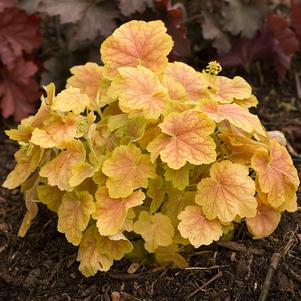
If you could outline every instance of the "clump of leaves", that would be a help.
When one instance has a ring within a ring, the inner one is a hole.
[[[0,107],[3,118],[13,116],[15,120],[19,121],[30,113],[33,113],[36,102],[40,96],[40,92],[39,85],[33,77],[39,69],[33,60],[33,51],[40,47],[39,19],[35,17],[27,15],[22,11],[15,7],[15,0],[6,1],[1,1],[0,8]]]
[[[68,241],[79,248],[77,258],[80,262],[79,269],[86,276],[94,275],[98,270],[107,272],[115,260],[119,260],[129,253],[129,258],[137,258],[141,254],[152,253],[159,263],[184,267],[187,263],[179,253],[183,246],[190,245],[197,247],[217,241],[237,223],[246,222],[248,229],[255,239],[266,237],[276,229],[283,211],[296,211],[296,192],[299,182],[297,172],[285,147],[269,136],[257,117],[249,112],[249,107],[256,106],[257,100],[249,84],[238,75],[232,79],[218,75],[221,69],[218,63],[212,61],[202,73],[181,62],[169,63],[167,57],[174,44],[161,21],[131,21],[120,26],[101,46],[100,52],[103,66],[92,63],[73,67],[65,89],[56,95],[53,83],[46,86],[40,109],[35,115],[23,120],[17,129],[7,131],[8,137],[19,142],[20,148],[15,155],[17,165],[7,178],[3,186],[12,189],[21,185],[27,210],[19,231],[20,237],[25,235],[38,211],[38,203],[44,204],[58,215],[58,231],[64,233]]]

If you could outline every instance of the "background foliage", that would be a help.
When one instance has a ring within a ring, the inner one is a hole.
[[[301,2],[297,0],[232,0],[214,1],[184,0],[179,1],[161,0],[34,0],[3,0],[0,5],[0,38],[1,42],[0,55],[1,65],[0,84],[1,110],[4,117],[12,115],[18,120],[34,110],[34,103],[40,93],[38,86],[40,81],[44,85],[52,81],[56,84],[58,91],[64,88],[70,67],[89,61],[99,62],[99,45],[119,25],[132,19],[152,20],[160,19],[164,22],[175,42],[175,46],[169,60],[178,59],[183,60],[201,70],[209,60],[218,59],[224,67],[242,66],[248,71],[254,61],[269,63],[277,73],[279,81],[283,80],[291,65],[292,56],[300,49],[301,27]],[[38,32],[42,33],[42,44]],[[36,76],[39,69],[41,76]],[[37,63],[37,57],[41,63]]]

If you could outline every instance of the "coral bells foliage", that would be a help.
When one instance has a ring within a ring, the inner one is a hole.
[[[41,39],[39,31],[39,19],[34,16],[28,16],[22,11],[15,7],[15,0],[1,0],[0,7],[0,108],[3,118],[13,116],[15,120],[19,121],[30,113],[34,111],[36,101],[40,96],[40,90],[37,82],[34,77],[38,70],[38,67],[32,59],[34,58],[33,51],[40,47]]]
[[[181,62],[169,63],[167,57],[173,46],[173,42],[161,21],[131,21],[121,26],[102,44],[100,49],[103,66],[92,63],[73,67],[65,90],[56,95],[53,83],[46,86],[40,109],[35,115],[23,120],[17,129],[6,131],[10,138],[19,142],[20,148],[15,155],[17,164],[4,183],[5,187],[12,189],[21,185],[27,210],[19,231],[20,237],[25,235],[38,211],[38,203],[44,204],[58,215],[58,231],[64,233],[68,241],[79,248],[78,257],[81,272],[88,277],[99,271],[107,271],[114,261],[124,257],[135,258],[140,254],[152,253],[159,263],[183,267],[187,264],[179,252],[186,245],[197,247],[217,241],[237,223],[246,222],[249,231],[255,239],[267,237],[275,230],[280,220],[281,211],[296,211],[296,192],[299,182],[296,170],[285,147],[275,140],[270,138],[257,117],[249,112],[249,107],[256,106],[257,102],[249,84],[238,75],[232,79],[218,75],[220,68],[219,63],[211,62],[205,70],[200,72]]]

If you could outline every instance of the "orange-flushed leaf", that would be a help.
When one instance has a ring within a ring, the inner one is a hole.
[[[181,62],[175,62],[173,63],[169,63],[166,73],[169,76],[182,86],[185,90],[187,94],[189,100],[195,101],[207,95],[208,81],[205,80],[201,73],[197,72],[193,68],[186,64]],[[173,87],[178,89],[176,89],[177,94],[181,90],[175,86]],[[170,93],[173,94],[175,93]]]
[[[25,236],[31,225],[32,220],[35,218],[38,212],[37,199],[37,187],[40,180],[41,179],[35,174],[30,178],[21,186],[21,190],[24,195],[26,211],[21,224],[18,231],[18,236],[23,237]]]
[[[109,196],[108,191],[106,187],[99,187],[95,195],[96,201],[96,209],[92,216],[93,218],[97,220],[97,227],[100,234],[105,236],[114,235],[120,232],[127,216],[128,210],[133,207],[143,204],[143,200],[145,199],[145,194],[141,190],[135,191],[127,198],[122,198],[114,199]]]
[[[55,186],[43,185],[39,185],[37,188],[37,197],[38,201],[45,205],[52,211],[57,212],[62,200],[64,193],[64,192],[59,189]]]
[[[82,238],[82,232],[87,228],[90,218],[91,214],[95,211],[95,204],[93,200],[93,196],[86,191],[74,191],[72,192],[66,192],[63,197],[62,201],[58,209],[58,226],[57,228],[59,232],[64,233],[68,241],[69,242],[76,246],[79,245]]]
[[[113,259],[107,255],[103,253],[102,248],[100,241],[101,237],[95,225],[91,225],[84,233],[81,241],[79,247],[78,253],[77,260],[80,261],[79,269],[84,276],[89,277],[95,275],[99,271],[108,271],[113,264]]]
[[[194,198],[195,200],[195,192],[189,191],[185,191],[185,192],[174,189],[168,192],[168,196],[167,201],[163,204],[161,212],[168,216],[175,227],[177,227],[178,223],[179,223],[178,216],[181,211],[183,211],[186,206],[194,205],[195,203]]]
[[[99,87],[100,87],[100,82],[103,77],[102,72],[103,67],[95,63],[89,62],[84,65],[80,65],[72,67],[70,71],[72,75],[67,81],[66,87],[68,88],[70,87],[79,88],[82,94],[86,94],[89,98],[92,103],[97,99]]]
[[[110,197],[115,198],[125,198],[131,195],[134,190],[140,188],[146,188],[148,185],[148,178],[155,178],[156,176],[155,169],[150,160],[149,154],[142,154],[141,150],[133,144],[127,145],[128,146],[123,145],[115,148],[110,158],[103,163],[102,171],[108,178],[106,182]]]
[[[79,88],[75,88],[71,86],[71,87],[67,88],[58,94],[54,99],[53,103],[51,107],[52,110],[60,112],[67,112],[71,111],[76,114],[80,114],[81,113],[86,109],[90,102],[89,98],[86,94],[82,94],[80,89]]]
[[[159,155],[160,155],[162,161],[166,163],[171,169],[179,169],[185,165],[188,162],[196,165],[212,163],[216,158],[216,154],[215,150],[216,146],[213,139],[209,136],[213,133],[215,126],[214,122],[208,119],[206,115],[192,110],[181,113],[173,113],[167,116],[159,126],[163,133],[148,144],[147,149],[151,154],[152,161],[156,160]]]
[[[175,232],[172,224],[169,218],[165,215],[161,213],[157,213],[153,215],[146,211],[141,211],[137,220],[134,225],[134,232],[141,235],[145,242],[145,249],[150,252],[154,252],[159,246],[167,246],[171,244]]]
[[[189,184],[189,165],[187,164],[181,168],[177,170],[169,168],[168,166],[164,166],[165,172],[164,171],[164,176],[166,181],[171,181],[174,188],[181,190],[184,190]]]
[[[222,222],[230,222],[234,220],[237,215],[242,218],[247,217],[254,217],[256,214],[257,203],[254,196],[255,192],[255,182],[248,176],[249,172],[248,167],[237,163],[233,163],[227,159],[223,161],[212,164],[210,171],[210,177],[202,179],[196,188],[198,189],[195,200],[202,208],[204,215],[211,220],[218,217]]]
[[[276,208],[286,203],[290,203],[295,197],[296,191],[300,183],[299,180],[297,171],[294,166],[291,158],[285,147],[275,140],[271,140],[269,153],[266,151],[260,150],[254,153],[251,163],[252,168],[257,172],[260,187],[261,191],[268,194],[268,202],[272,207]]]
[[[273,208],[269,206],[259,203],[258,205],[257,212],[256,216],[251,218],[246,218],[246,222],[249,232],[253,235],[253,239],[259,239],[264,238],[269,236],[274,232],[278,225],[280,221],[281,217],[281,213],[277,211]]]
[[[82,143],[78,141],[75,141],[67,146],[67,149],[61,152],[53,159],[47,163],[41,168],[40,173],[40,177],[46,177],[50,186],[58,186],[59,189],[63,191],[72,191],[73,189],[69,182],[72,176],[72,171],[74,167],[77,164],[84,161],[86,157],[86,152],[84,147]]]
[[[210,84],[211,98],[220,103],[232,103],[236,99],[241,100],[246,99],[251,97],[252,93],[252,88],[242,77],[236,76],[232,79],[222,76],[210,76],[208,77]]]
[[[80,261],[79,270],[87,277],[95,275],[99,271],[108,271],[112,265],[114,260],[120,260],[127,253],[131,252],[133,249],[131,242],[122,234],[117,235],[108,237],[100,235],[95,224],[93,224],[88,227],[88,229],[84,232],[82,240],[80,244],[78,253],[77,260]]]
[[[240,164],[250,165],[253,154],[260,149],[266,150],[267,146],[263,143],[259,142],[249,137],[251,135],[246,135],[246,133],[239,129],[235,127],[230,126],[230,127],[225,126],[219,128],[220,131],[219,138],[221,138],[224,143],[224,150],[226,154],[231,161],[235,163],[242,163]]]
[[[19,186],[27,180],[31,174],[35,171],[39,164],[43,156],[44,151],[38,147],[35,146],[30,149],[28,148],[22,148],[15,153],[14,156],[17,163],[14,169],[11,171],[2,185],[4,187],[9,189],[13,189]]]
[[[166,193],[167,188],[161,176],[158,176],[154,179],[150,179],[149,182],[148,188],[146,193],[148,197],[152,199],[150,207],[150,213],[155,213],[159,208],[163,202]]]
[[[246,109],[236,104],[227,104],[219,105],[214,101],[204,101],[199,106],[200,110],[208,115],[212,119],[216,122],[220,122],[224,120],[228,120],[231,124],[249,133],[257,133],[263,136],[266,136],[266,133],[257,116],[252,114]]]
[[[134,67],[140,65],[144,66],[155,72],[162,72],[166,67],[168,62],[167,57],[173,46],[173,42],[170,36],[166,32],[167,30],[162,21],[155,21],[147,22],[134,20],[122,25],[114,31],[112,35],[103,42],[100,49],[102,62],[105,64],[105,76],[111,78],[117,75],[117,69],[124,66],[129,67]]]
[[[178,216],[180,222],[178,226],[180,233],[183,238],[189,239],[190,243],[196,248],[200,247],[202,245],[208,245],[215,241],[219,240],[223,233],[222,227],[218,220],[210,220],[205,217],[203,213],[201,208],[197,206],[187,206],[184,211],[180,212]]]
[[[126,113],[138,112],[142,112],[146,119],[157,119],[166,109],[169,101],[168,92],[166,88],[161,83],[154,73],[149,69],[142,66],[135,67],[123,67],[118,69],[120,76],[113,81],[108,91],[108,95],[114,99],[119,99],[119,106],[122,111]]]
[[[184,101],[188,99],[187,93],[185,89],[181,83],[177,81],[172,77],[166,74],[165,73],[162,77],[161,82],[163,86],[167,88],[170,99],[171,99],[174,101]]]
[[[49,115],[45,121],[42,129],[36,128],[33,130],[30,142],[43,148],[49,148],[56,147],[62,149],[64,149],[68,143],[74,141],[74,138],[79,138],[83,136],[87,131],[88,127],[88,120],[84,117],[70,113],[65,116],[55,115],[57,114]]]

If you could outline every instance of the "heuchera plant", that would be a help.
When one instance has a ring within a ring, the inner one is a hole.
[[[38,202],[44,204],[58,215],[58,231],[64,233],[68,241],[78,247],[79,270],[86,276],[94,275],[98,270],[107,272],[115,260],[119,260],[129,253],[133,256],[152,252],[159,264],[173,264],[182,268],[186,263],[179,251],[190,244],[196,248],[217,241],[233,227],[234,223],[246,222],[248,229],[255,239],[266,237],[274,231],[278,224],[283,211],[293,212],[297,209],[296,192],[299,182],[297,172],[285,147],[276,140],[270,138],[257,117],[249,112],[249,107],[256,106],[257,102],[249,84],[238,75],[232,79],[218,75],[221,69],[218,63],[211,61],[205,71],[199,72],[181,62],[169,63],[167,57],[173,46],[173,42],[161,21],[131,21],[119,27],[102,45],[100,50],[103,66],[92,63],[73,67],[65,90],[56,95],[54,84],[45,87],[46,95],[41,98],[41,106],[37,114],[23,120],[17,129],[7,131],[8,137],[19,142],[20,148],[15,155],[17,165],[7,178],[3,186],[12,189],[21,185],[27,210],[19,231],[21,238],[25,235],[38,211]]]

